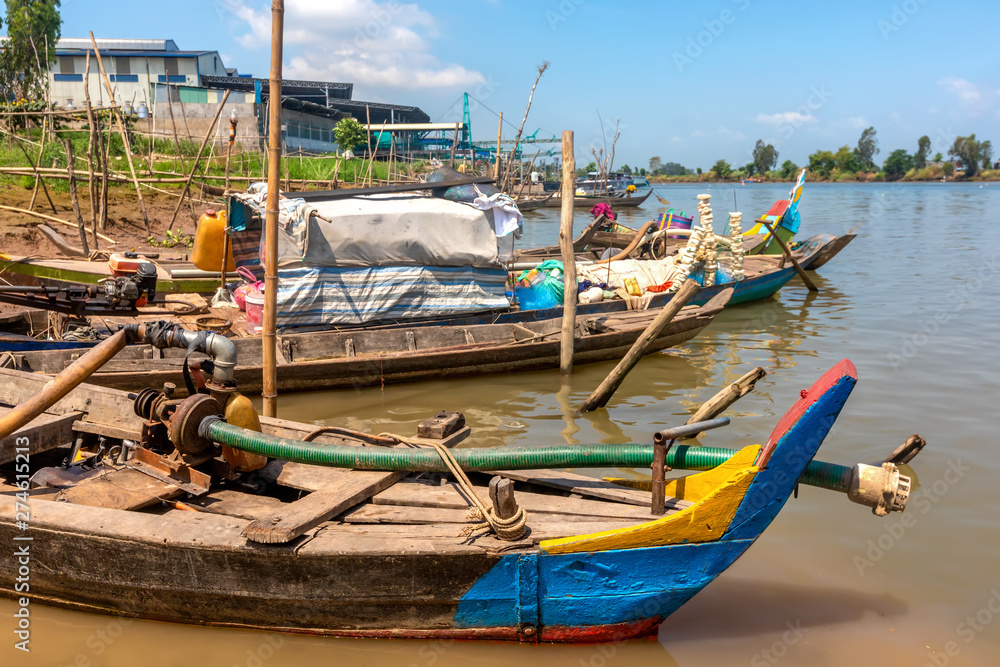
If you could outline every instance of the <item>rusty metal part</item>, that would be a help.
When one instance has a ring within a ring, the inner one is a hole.
[[[128,462],[127,466],[156,479],[178,487],[194,495],[200,495],[208,492],[211,484],[210,476],[188,465],[181,460],[163,456],[144,448],[136,448],[133,459]]]
[[[169,419],[168,428],[169,437],[175,448],[182,453],[191,455],[198,454],[212,445],[210,440],[199,435],[198,428],[203,418],[211,416],[221,416],[223,412],[222,405],[215,399],[210,396],[202,394],[195,394],[181,401]]]
[[[910,493],[911,483],[909,476],[901,475],[895,464],[886,462],[879,467],[860,463],[854,466],[848,491],[848,498],[853,502],[871,507],[875,515],[884,516],[891,512],[904,510]]]
[[[459,412],[448,412],[443,410],[436,415],[421,422],[417,428],[417,436],[425,438],[442,439],[454,433],[465,426],[465,419],[463,414]]]
[[[43,387],[41,391],[0,418],[0,440],[7,437],[30,422],[70,392],[124,348],[127,342],[125,330],[121,330],[88,351],[71,364]]]

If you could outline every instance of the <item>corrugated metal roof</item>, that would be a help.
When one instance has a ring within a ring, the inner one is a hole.
[[[161,51],[179,51],[176,43],[171,39],[96,39],[98,50]],[[56,49],[91,49],[92,45],[89,38],[60,38],[56,44]]]

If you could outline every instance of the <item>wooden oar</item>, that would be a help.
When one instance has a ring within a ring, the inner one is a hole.
[[[784,241],[779,237],[769,221],[761,218],[754,221],[762,224],[770,233],[772,237],[779,245],[782,249],[786,257],[789,259],[807,287],[811,291],[819,291],[817,286],[810,279],[794,257]]]

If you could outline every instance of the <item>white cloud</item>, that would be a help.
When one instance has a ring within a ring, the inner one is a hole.
[[[362,94],[379,96],[379,90],[462,87],[485,82],[484,75],[455,64],[441,63],[432,55],[430,42],[438,36],[435,18],[416,4],[402,4],[394,0],[338,0],[334,2],[315,2],[311,0],[287,0],[285,8],[284,41],[287,53],[291,51],[285,73],[286,78],[329,80],[355,83],[356,90]],[[236,40],[247,49],[265,49],[270,47],[271,16],[270,3],[259,0],[226,0],[229,9],[249,30]]]
[[[755,119],[757,122],[779,126],[799,126],[808,123],[812,123],[816,121],[815,117],[811,114],[804,114],[797,111],[789,111],[770,114],[759,113]]]
[[[940,111],[934,106],[932,106],[927,109],[927,113],[931,115],[937,114]]]
[[[978,117],[988,113],[1000,106],[1000,90],[988,88],[958,77],[950,76],[941,79],[936,83],[956,98],[957,106],[951,112],[962,112],[971,117]],[[1000,119],[1000,110],[994,114]]]
[[[976,105],[982,100],[983,96],[982,92],[972,83],[966,80],[956,77],[946,77],[937,81],[938,85],[943,87],[950,91],[958,97],[962,103],[969,105]]]
[[[850,117],[846,119],[845,123],[848,127],[856,129],[862,129],[868,127],[868,120],[864,117]]]
[[[681,137],[677,136],[673,136],[671,139],[672,144],[673,143],[681,143],[684,141]]]

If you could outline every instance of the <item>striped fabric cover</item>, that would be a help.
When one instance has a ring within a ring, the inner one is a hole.
[[[447,267],[299,267],[278,270],[277,325],[281,327],[337,324],[361,324],[378,321],[457,315],[508,308],[509,304],[505,295],[506,269],[500,268]]]

